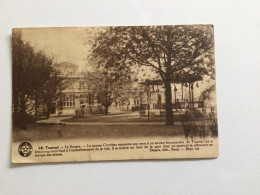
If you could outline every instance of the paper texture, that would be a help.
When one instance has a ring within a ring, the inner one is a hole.
[[[214,48],[214,33],[212,25],[174,25],[172,26],[139,26],[48,28],[21,28],[13,29],[12,36],[12,65],[13,91],[12,110],[13,116],[12,163],[20,163],[65,162],[84,161],[158,159],[209,158],[218,158],[218,134]]]

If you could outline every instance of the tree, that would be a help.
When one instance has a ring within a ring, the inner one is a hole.
[[[19,125],[21,129],[26,129],[28,121],[29,114],[34,115],[36,120],[38,119],[39,108],[42,107],[42,108],[47,107],[47,115],[49,115],[50,103],[58,97],[59,91],[63,89],[62,87],[64,83],[64,77],[61,76],[60,72],[53,67],[53,60],[46,55],[41,51],[35,51],[33,47],[29,43],[25,43],[22,39],[22,34],[20,30],[14,28],[12,38],[12,56],[13,64],[12,75],[13,83],[12,81],[13,89],[13,100],[12,104],[13,108],[13,120],[14,124]]]
[[[42,101],[43,103],[46,107],[46,116],[48,119],[50,115],[51,103],[59,99],[61,95],[61,91],[62,91],[71,84],[70,78],[69,80],[68,78],[68,74],[62,74],[62,71],[58,69],[56,68],[58,67],[52,67],[52,71],[51,71],[49,79],[45,82],[44,86],[44,90],[42,94]]]
[[[51,74],[53,70],[52,67],[52,60],[45,55],[42,51],[40,51],[35,53],[34,52],[34,56],[33,63],[29,66],[31,84],[28,86],[31,91],[31,95],[30,99],[35,101],[34,102],[34,108],[36,121],[38,119],[39,115],[39,108],[42,103],[43,105],[43,101],[46,91],[46,84],[51,78]]]
[[[13,64],[12,75],[13,83],[12,81],[13,89],[13,120],[15,124],[19,124],[22,129],[26,129],[27,123],[27,106],[29,101],[32,96],[32,90],[33,92],[32,85],[33,81],[32,80],[32,71],[31,67],[35,58],[35,53],[33,48],[27,43],[23,43],[21,31],[15,29],[13,30],[12,43],[12,58]]]
[[[90,86],[87,92],[87,93],[94,94],[97,96],[102,106],[104,106],[105,110],[105,115],[107,115],[109,106],[113,103],[118,103],[118,102],[123,104],[128,101],[129,95],[131,88],[131,80],[130,76],[126,70],[125,69],[120,71],[111,67],[109,69],[101,67],[95,69],[95,71],[91,72],[90,72],[86,75],[86,79],[89,86]]]
[[[108,62],[108,65],[112,64],[116,62],[121,66],[129,66],[136,65],[149,67],[153,68],[154,73],[158,75],[162,80],[165,86],[166,108],[166,125],[170,125],[173,124],[172,102],[171,81],[172,83],[175,75],[180,74],[183,72],[198,70],[201,75],[207,74],[211,71],[214,71],[213,65],[214,63],[213,32],[213,27],[210,25],[188,25],[184,26],[180,25],[178,26],[149,26],[127,27],[110,27],[103,31],[100,31],[93,42],[92,49],[92,55],[101,64],[105,58]]]

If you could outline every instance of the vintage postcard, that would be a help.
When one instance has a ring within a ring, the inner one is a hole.
[[[213,25],[173,25],[171,26],[129,26],[95,27],[30,28],[17,28],[12,31],[12,87],[13,92],[12,101],[12,163],[20,163],[67,162],[117,160],[160,159],[218,158],[218,131],[214,47],[214,32]]]

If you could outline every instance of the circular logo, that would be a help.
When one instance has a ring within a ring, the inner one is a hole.
[[[26,157],[30,156],[33,150],[33,148],[31,144],[27,142],[24,142],[20,144],[18,150],[19,154],[24,157]]]

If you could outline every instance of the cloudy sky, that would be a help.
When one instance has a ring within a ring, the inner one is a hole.
[[[80,28],[74,27],[76,28],[26,28],[22,29],[22,35],[24,40],[29,42],[36,50],[42,50],[48,55],[53,56],[56,62],[70,62],[76,64],[81,69],[89,68],[90,64],[88,64],[86,60],[84,60],[87,56],[89,52],[89,45],[84,44],[87,36],[87,30],[92,32],[92,36],[95,31],[93,28]]]

